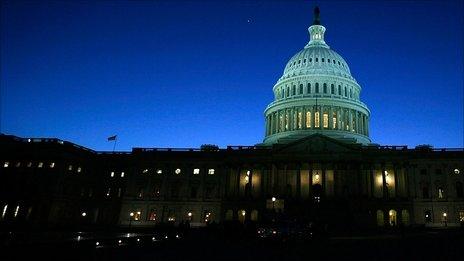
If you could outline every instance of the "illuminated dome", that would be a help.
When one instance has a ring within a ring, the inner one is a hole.
[[[366,144],[370,143],[369,134],[369,122],[370,112],[366,105],[360,101],[361,87],[352,76],[348,64],[338,53],[334,51],[325,43],[324,36],[326,28],[320,24],[318,7],[314,9],[315,16],[313,24],[308,28],[310,35],[310,42],[287,62],[283,74],[273,88],[275,100],[265,109],[266,125],[266,135],[263,144],[287,143],[312,134],[319,133],[337,139]]]

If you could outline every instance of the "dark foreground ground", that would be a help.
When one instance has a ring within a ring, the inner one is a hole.
[[[0,260],[164,260],[232,260],[236,261],[249,260],[365,260],[464,260],[464,237],[462,229],[448,229],[446,230],[430,230],[408,231],[403,234],[397,231],[390,231],[368,235],[348,236],[323,236],[307,240],[262,239],[250,234],[232,233],[227,234],[223,231],[210,232],[190,230],[182,234],[178,231],[165,232],[111,233],[69,233],[65,235],[54,236],[38,234],[27,235],[28,239],[19,244],[13,240],[25,236],[3,233],[3,243],[0,249]]]

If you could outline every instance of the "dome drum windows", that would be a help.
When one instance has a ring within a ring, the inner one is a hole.
[[[323,85],[323,93],[326,94],[327,92],[327,85],[325,82]]]

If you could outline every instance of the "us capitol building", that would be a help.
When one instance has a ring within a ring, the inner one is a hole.
[[[275,98],[265,109],[265,136],[263,142],[253,146],[229,146],[223,149],[213,145],[204,145],[197,149],[153,148],[134,148],[128,152],[110,152],[96,151],[56,138],[22,138],[11,135],[0,135],[0,226],[28,225],[33,226],[48,225],[62,227],[80,225],[108,227],[114,226],[150,227],[165,223],[177,224],[188,220],[192,226],[204,226],[209,223],[242,222],[265,222],[276,217],[306,222],[320,220],[332,227],[421,226],[458,226],[464,224],[464,149],[436,149],[430,146],[418,146],[414,148],[403,146],[383,146],[372,143],[369,134],[370,110],[360,99],[361,87],[352,75],[346,61],[325,42],[326,28],[320,23],[319,11],[316,7],[313,24],[309,27],[310,41],[288,61],[281,76],[272,89]]]

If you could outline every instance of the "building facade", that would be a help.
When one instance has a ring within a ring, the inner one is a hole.
[[[263,142],[254,146],[231,146],[221,149],[213,145],[205,145],[198,149],[134,148],[127,152],[98,152],[63,140],[44,138],[22,138],[10,135],[0,135],[0,224],[4,226],[22,225],[41,226],[119,226],[150,227],[166,223],[178,224],[187,220],[192,226],[203,226],[212,222],[264,222],[278,218],[307,222],[319,220],[333,227],[366,227],[408,225],[443,226],[458,226],[464,224],[464,148],[435,149],[429,146],[410,148],[403,146],[383,146],[372,144],[369,135],[370,111],[360,99],[361,87],[353,77],[345,60],[324,42],[325,27],[320,24],[319,11],[315,9],[315,20],[309,28],[310,42],[288,61],[282,76],[273,87],[275,99],[265,110],[265,137]]]

